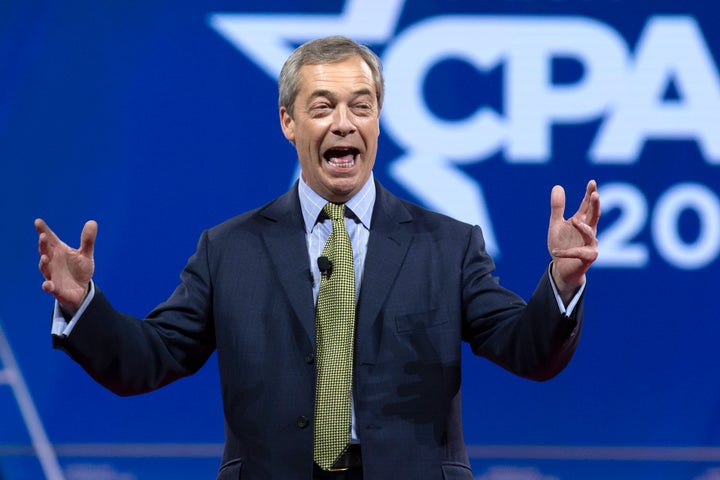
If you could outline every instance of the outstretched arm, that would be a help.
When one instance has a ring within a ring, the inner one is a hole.
[[[35,227],[39,235],[39,251],[40,257],[39,268],[45,279],[42,285],[43,290],[51,294],[55,297],[64,313],[71,316],[75,314],[87,295],[89,288],[89,284],[94,272],[94,245],[97,233],[97,223],[91,220],[86,223],[82,231],[80,249],[73,249],[59,239],[42,219],[35,219]]]
[[[573,216],[566,220],[564,219],[565,201],[565,193],[563,187],[556,185],[551,191],[551,213],[548,234],[548,248],[553,260],[552,276],[561,297],[566,304],[575,294],[585,281],[585,274],[598,255],[597,226],[600,216],[600,199],[596,182],[592,180],[587,183],[585,195],[578,209]]]

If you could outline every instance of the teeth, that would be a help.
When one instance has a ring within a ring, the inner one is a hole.
[[[352,160],[354,161],[349,162],[337,163],[335,159],[329,159],[328,162],[331,166],[341,168],[350,168],[354,166],[355,164],[355,159]]]
[[[341,169],[350,169],[355,166],[359,152],[357,149],[348,147],[334,147],[336,148],[331,148],[325,151],[323,156],[331,167]]]

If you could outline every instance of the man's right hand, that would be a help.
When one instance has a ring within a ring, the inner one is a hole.
[[[54,295],[64,313],[71,316],[75,315],[88,293],[90,282],[94,272],[94,246],[97,233],[97,223],[93,220],[86,222],[82,231],[80,249],[73,249],[59,239],[42,219],[36,219],[34,223],[39,235],[39,251],[40,257],[39,268],[45,279],[42,285],[43,290]]]

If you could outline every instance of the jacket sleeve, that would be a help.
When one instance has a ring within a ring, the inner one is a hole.
[[[494,266],[484,247],[484,242],[479,227],[474,227],[471,232],[463,264],[463,311],[464,319],[463,338],[469,342],[475,354],[486,358],[519,376],[540,381],[548,380],[563,370],[573,356],[579,340],[583,306],[582,297],[569,317],[561,313],[546,270],[542,276],[534,293],[527,303],[519,296],[501,286],[492,273]]]
[[[78,363],[98,382],[118,395],[134,395],[154,390],[177,379],[194,373],[205,363],[215,349],[211,303],[212,289],[207,260],[207,235],[203,234],[196,252],[189,260],[181,275],[181,282],[169,299],[154,310],[143,320],[118,312],[98,287],[94,297],[68,336],[53,336],[53,346],[65,352]]]

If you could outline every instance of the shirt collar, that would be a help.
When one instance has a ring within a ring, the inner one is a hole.
[[[370,230],[371,218],[376,196],[376,190],[372,171],[369,177],[362,189],[350,199],[346,202],[346,206],[366,229]],[[326,205],[327,201],[310,188],[303,179],[301,174],[299,181],[298,190],[300,203],[307,234],[312,232],[322,209]]]

